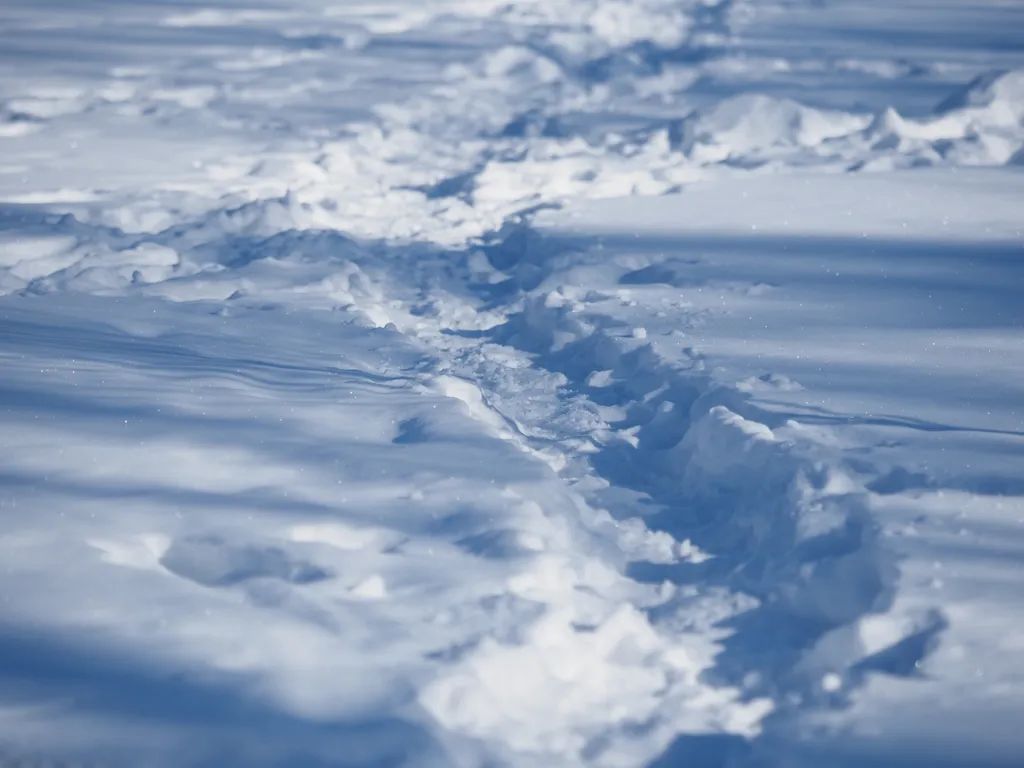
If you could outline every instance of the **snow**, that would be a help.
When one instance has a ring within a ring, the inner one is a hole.
[[[132,3],[11,0],[0,16],[0,764],[614,767],[1013,766],[1023,751],[1023,595],[1024,285],[1024,18],[1017,4],[987,0],[866,4],[857,0],[450,0],[329,3],[293,0]]]

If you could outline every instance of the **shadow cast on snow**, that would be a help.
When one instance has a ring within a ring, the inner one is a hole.
[[[79,717],[96,729],[98,743],[89,751],[89,757],[99,766],[185,764],[212,768],[225,765],[292,766],[299,768],[326,768],[330,766],[393,768],[416,765],[416,757],[432,753],[437,747],[421,726],[375,711],[327,722],[292,715],[262,702],[244,675],[162,670],[149,660],[119,654],[99,637],[62,638],[9,626],[0,628],[0,704],[11,698],[21,705],[34,700],[56,709],[52,712],[74,723]],[[101,742],[105,722],[127,723],[140,733],[154,732],[169,755],[138,743],[127,749],[121,744],[114,750]],[[48,745],[57,753],[72,746],[57,744]]]

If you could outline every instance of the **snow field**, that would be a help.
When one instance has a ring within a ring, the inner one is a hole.
[[[103,765],[612,766],[1011,765],[1019,749],[1020,405],[1022,68],[1012,4],[930,3],[903,1],[866,15],[860,4],[694,0],[387,3],[12,4],[0,12],[0,601],[0,761],[91,760]]]

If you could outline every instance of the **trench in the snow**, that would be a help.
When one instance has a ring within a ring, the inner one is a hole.
[[[616,504],[615,489],[625,489],[647,509],[642,516],[648,529],[667,532],[678,542],[688,541],[712,557],[665,564],[634,561],[626,570],[631,579],[651,583],[669,582],[696,598],[713,590],[754,597],[758,606],[724,620],[722,627],[730,631],[707,682],[738,687],[748,698],[770,697],[777,707],[766,723],[765,739],[774,739],[774,730],[784,731],[789,717],[808,708],[841,707],[871,670],[901,674],[928,652],[931,630],[905,647],[888,648],[849,667],[842,691],[822,690],[820,670],[807,670],[801,662],[824,636],[890,606],[897,580],[896,563],[883,547],[861,491],[836,494],[826,488],[833,465],[780,440],[750,443],[740,422],[762,430],[780,418],[762,410],[744,392],[715,382],[696,353],[683,365],[661,358],[649,344],[628,350],[600,327],[561,346],[552,342],[556,332],[577,327],[567,307],[546,307],[539,286],[553,269],[550,263],[581,246],[547,240],[526,227],[515,226],[499,232],[486,249],[492,265],[513,277],[497,287],[471,286],[466,279],[456,290],[477,308],[502,313],[505,321],[483,332],[442,331],[469,338],[481,348],[496,344],[528,357],[540,369],[565,377],[557,398],[597,407],[612,407],[623,416],[593,441],[596,449],[581,458],[607,490],[590,493],[589,501],[620,519],[637,515],[636,503]],[[801,533],[801,516],[823,512],[843,523],[817,535]],[[666,631],[678,630],[678,605],[668,611],[649,610],[652,623],[665,623]],[[511,423],[517,419],[502,410],[500,394],[490,398],[486,382],[478,381],[486,401]],[[664,760],[682,759],[689,753],[684,736],[676,749],[670,749]],[[449,290],[464,253],[453,253],[447,278]],[[748,748],[732,737],[722,749]],[[594,386],[595,374],[602,374],[612,384]]]

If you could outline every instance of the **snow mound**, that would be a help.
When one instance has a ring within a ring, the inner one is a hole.
[[[993,70],[976,78],[961,90],[951,95],[936,107],[936,113],[941,115],[964,109],[977,110],[976,114],[984,111],[987,116],[994,118],[1005,116],[1018,123],[1024,116],[1024,70]]]
[[[1016,155],[1024,145],[1024,70],[990,72],[980,76],[945,100],[936,108],[934,116],[916,119],[904,117],[891,107],[880,113],[863,134],[874,157],[861,163],[862,167],[889,168],[917,164],[940,165],[997,165],[1012,164]]]
[[[830,139],[849,135],[864,128],[870,120],[866,116],[837,111],[821,110],[805,106],[789,99],[780,99],[758,94],[746,94],[722,101],[706,113],[693,116],[683,122],[681,148],[695,161],[706,164],[767,153],[774,149],[817,148]]]

